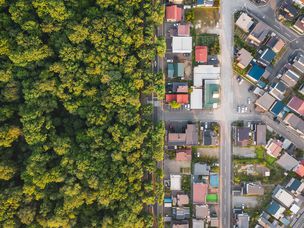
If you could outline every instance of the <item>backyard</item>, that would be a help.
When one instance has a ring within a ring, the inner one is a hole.
[[[195,44],[197,46],[208,46],[208,54],[212,55],[216,55],[219,54],[220,50],[219,37],[217,34],[198,34],[200,35],[196,35]]]
[[[194,23],[196,30],[197,33],[207,32],[207,29],[211,29],[217,27],[220,17],[219,9],[217,8],[208,8],[204,7],[200,8],[200,7],[194,9]]]

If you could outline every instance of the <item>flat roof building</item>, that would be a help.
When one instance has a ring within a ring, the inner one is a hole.
[[[172,39],[172,52],[175,53],[191,53],[192,51],[192,37],[178,37],[174,36]]]
[[[248,15],[247,13],[242,13],[235,23],[237,27],[238,27],[245,32],[248,33],[250,29],[254,23],[253,18]]]

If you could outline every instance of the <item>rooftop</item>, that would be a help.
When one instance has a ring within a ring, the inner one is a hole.
[[[300,118],[295,115],[296,114],[290,113],[285,117],[284,122],[285,123],[289,125],[289,126],[297,131],[301,134],[304,134],[304,121]]]
[[[289,208],[292,204],[294,201],[294,197],[283,188],[281,186],[277,186],[274,191],[273,194],[273,198],[277,200],[285,206]]]
[[[195,49],[195,60],[196,62],[205,63],[207,62],[208,54],[208,47],[206,46],[196,46]]]
[[[292,98],[287,105],[288,107],[300,115],[304,115],[304,100],[301,99],[295,96],[293,97]]]
[[[192,51],[192,37],[178,37],[174,36],[172,39],[172,52],[175,53],[191,53]]]
[[[268,92],[264,93],[261,97],[257,99],[255,104],[264,110],[267,111],[271,108],[275,101],[275,98],[268,93],[266,93]]]
[[[254,24],[253,18],[248,15],[249,14],[243,13],[242,13],[236,22],[236,25],[241,29],[246,32],[249,32],[250,27]]]
[[[253,63],[251,69],[248,71],[247,76],[254,81],[256,81],[260,80],[265,71],[265,69],[257,64],[255,63]]]
[[[238,66],[242,68],[243,69],[247,67],[250,63],[252,61],[253,57],[250,52],[249,52],[243,48],[240,50],[239,51],[237,55]]]
[[[205,204],[206,202],[206,197],[208,189],[208,184],[198,183],[194,183],[193,186],[193,203],[196,204]]]
[[[262,124],[258,124],[257,126],[256,124],[256,144],[259,145],[266,145],[266,125]]]
[[[190,36],[190,24],[179,24],[178,27],[178,36]]]
[[[191,161],[192,157],[192,150],[190,149],[178,149],[180,150],[176,150],[176,161]]]
[[[294,172],[300,176],[301,177],[303,177],[304,175],[304,166],[301,164],[300,164],[294,168]]]
[[[166,17],[167,21],[172,21],[176,22],[181,21],[182,17],[182,15],[183,9],[179,7],[176,5],[169,5],[171,6],[166,6]]]
[[[209,109],[213,108],[217,108],[218,105],[220,101],[219,88],[220,90],[219,80],[205,80],[204,89],[204,107]]]
[[[195,205],[195,217],[198,219],[204,219],[208,217],[209,215],[209,209],[208,205]]]
[[[285,153],[279,158],[281,159],[277,160],[277,164],[281,166],[284,169],[289,171],[291,170],[298,165],[299,162],[297,160],[287,153]]]

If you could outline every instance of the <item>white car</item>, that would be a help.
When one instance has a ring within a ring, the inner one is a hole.
[[[250,106],[251,102],[251,98],[249,96],[247,99],[247,102]]]
[[[241,111],[241,107],[239,106],[237,106],[237,112],[240,113]]]
[[[167,63],[173,63],[173,59],[167,59]]]

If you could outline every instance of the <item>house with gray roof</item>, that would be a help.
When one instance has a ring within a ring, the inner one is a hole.
[[[293,168],[297,166],[299,162],[293,157],[287,153],[285,153],[279,158],[280,159],[275,162],[284,169],[288,171],[292,170]]]

